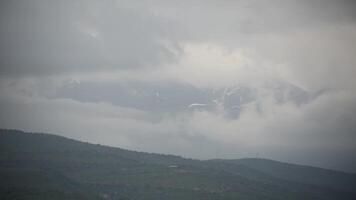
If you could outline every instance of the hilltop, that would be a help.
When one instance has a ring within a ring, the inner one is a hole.
[[[355,199],[356,175],[337,171],[297,165],[262,159],[210,160],[204,161],[184,158],[177,156],[139,152],[82,142],[50,134],[30,133],[14,130],[0,130],[0,199],[143,199],[251,199]]]

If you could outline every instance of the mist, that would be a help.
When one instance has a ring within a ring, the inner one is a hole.
[[[0,16],[0,128],[17,129],[33,132],[53,133],[83,141],[140,151],[170,154],[199,159],[259,157],[346,171],[356,172],[356,81],[356,5],[354,1],[326,1],[322,0],[308,1],[218,1],[109,1],[55,1],[30,0],[26,1],[1,1]]]

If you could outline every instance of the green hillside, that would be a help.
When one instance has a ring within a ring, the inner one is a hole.
[[[332,170],[322,169],[319,168],[279,162],[271,160],[264,159],[246,158],[247,159],[229,160],[220,160],[220,162],[226,162],[231,164],[242,165],[259,171],[272,176],[282,179],[306,184],[317,185],[347,191],[351,191],[355,190],[356,182],[356,174],[350,175],[351,174]]]
[[[356,199],[356,195],[354,191],[356,176],[352,174],[310,167],[287,164],[268,160],[251,159],[231,160],[217,160],[203,161],[188,159],[176,156],[144,153],[86,143],[48,134],[28,133],[12,130],[0,130],[0,193],[0,199],[135,199],[140,200],[153,199],[247,199],[284,199]]]

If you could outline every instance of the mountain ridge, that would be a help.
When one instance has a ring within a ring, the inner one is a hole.
[[[0,129],[0,177],[4,180],[9,180],[9,184],[0,184],[0,196],[5,199],[12,195],[15,196],[21,194],[39,199],[53,195],[63,197],[58,199],[197,199],[300,199],[353,199],[356,195],[353,189],[356,184],[356,178],[354,174],[304,166],[307,172],[295,170],[287,167],[296,165],[290,164],[286,167],[282,164],[282,169],[302,174],[302,179],[296,180],[294,176],[287,176],[269,165],[265,168],[252,162],[272,163],[279,166],[279,162],[270,160],[256,159],[218,160],[197,160],[184,158],[179,156],[140,152],[82,142],[51,134],[28,133],[21,131]],[[335,185],[329,182],[329,175],[332,180],[338,180]],[[310,170],[316,170],[319,172],[310,174]],[[319,175],[320,171],[325,172],[323,176]],[[314,178],[308,179],[309,175]],[[315,182],[309,180],[320,180]]]

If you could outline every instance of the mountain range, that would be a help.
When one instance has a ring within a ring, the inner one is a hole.
[[[223,113],[225,117],[232,119],[237,119],[245,107],[252,106],[259,107],[261,103],[267,99],[273,99],[277,104],[290,103],[300,106],[309,102],[326,91],[317,91],[311,92],[303,89],[289,82],[279,80],[275,80],[254,85],[239,84],[226,87],[212,89],[204,88],[199,88],[192,85],[175,82],[161,82],[149,83],[145,82],[113,83],[98,83],[70,81],[65,83],[54,92],[41,94],[44,96],[55,99],[71,99],[82,102],[104,102],[119,106],[152,112],[166,113],[189,112],[196,110],[202,111]]]

